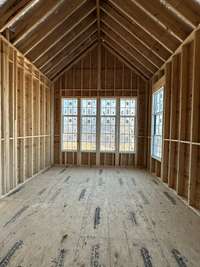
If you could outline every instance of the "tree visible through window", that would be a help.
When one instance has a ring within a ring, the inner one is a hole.
[[[115,135],[116,111],[116,99],[101,99],[101,125],[100,144],[100,151],[108,152],[109,151],[115,151]]]
[[[130,99],[122,99],[124,98],[120,99],[120,140],[119,151],[122,152],[134,152],[135,150],[135,139],[136,111],[136,100],[132,98]]]
[[[97,104],[96,99],[81,99],[81,151],[95,151],[96,149],[96,114],[97,114],[96,110],[96,106]]]
[[[152,147],[151,152],[152,156],[160,160],[161,160],[162,152],[162,141],[163,121],[163,96],[164,92],[162,87],[159,91],[157,91],[153,94],[152,113]]]
[[[77,99],[63,99],[62,102],[62,129],[63,127],[62,134],[62,150],[75,151],[77,150],[77,125],[78,107],[78,103]]]

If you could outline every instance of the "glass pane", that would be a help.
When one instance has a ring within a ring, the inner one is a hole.
[[[67,115],[76,116],[78,113],[78,108],[77,110],[78,104],[78,100],[76,99],[63,99],[63,115]]]
[[[135,99],[120,99],[120,116],[134,116],[136,113],[136,103]]]
[[[164,92],[163,88],[153,94],[152,113],[152,156],[156,157],[160,159],[162,155],[162,139],[163,121],[163,102]]]
[[[101,99],[101,115],[104,116],[115,116],[116,114],[116,99]]]
[[[82,117],[81,120],[81,150],[84,151],[92,151],[96,150],[96,117]]]
[[[81,115],[84,116],[96,116],[96,99],[82,99],[81,102]]]
[[[100,150],[103,151],[114,151],[115,149],[115,117],[101,117],[101,130],[100,141],[101,139],[100,146]]]
[[[120,120],[120,144],[119,148],[120,152],[134,152],[135,150],[135,117],[121,117]]]

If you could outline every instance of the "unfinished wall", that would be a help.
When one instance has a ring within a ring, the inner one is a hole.
[[[11,45],[2,37],[0,36],[0,97],[0,136],[1,140],[0,145],[0,197],[15,188],[20,184],[24,182],[29,178],[43,170],[51,164],[50,154],[51,155],[50,147],[51,143],[50,110],[51,98],[50,89],[51,83],[29,62]]]
[[[162,162],[160,163],[149,156],[149,167],[151,171],[161,178],[169,187],[173,189],[192,206],[200,210],[200,113],[200,42],[200,30],[197,30],[191,37],[166,64],[164,70],[165,89],[164,106],[163,153]],[[154,77],[154,81],[158,81],[160,74]],[[152,119],[150,115],[148,119]],[[150,103],[151,105],[151,99],[149,99]]]
[[[55,163],[65,165],[69,164],[82,165],[96,165],[98,156],[100,159],[100,165],[107,166],[131,166],[146,167],[146,112],[148,84],[133,71],[127,67],[103,47],[101,49],[101,66],[100,70],[101,86],[98,90],[98,48],[96,48],[88,54],[60,77],[54,84],[55,94],[55,123],[55,142],[54,147]],[[137,134],[136,141],[137,145],[136,154],[127,154],[107,153],[91,153],[61,152],[61,131],[61,97],[73,97],[113,97],[130,96],[137,97],[138,108],[137,112],[138,116]]]

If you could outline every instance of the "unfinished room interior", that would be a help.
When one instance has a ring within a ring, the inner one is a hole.
[[[200,267],[200,0],[0,0],[0,222],[0,267]]]

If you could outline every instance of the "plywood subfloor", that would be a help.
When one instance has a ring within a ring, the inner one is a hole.
[[[23,186],[21,190],[0,201],[0,267],[6,266],[21,267],[54,267],[61,266],[73,267],[77,266],[84,267],[128,267],[137,266],[154,267],[176,266],[180,267],[191,266],[200,267],[200,217],[187,207],[169,190],[161,183],[146,172],[138,170],[116,169],[60,168],[54,167]]]

